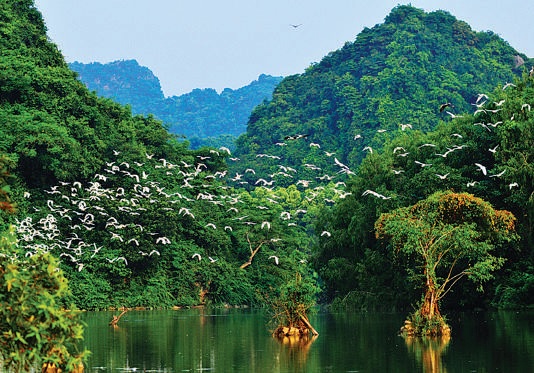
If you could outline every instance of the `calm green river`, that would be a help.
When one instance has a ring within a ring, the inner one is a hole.
[[[534,372],[534,312],[462,313],[448,316],[454,333],[449,341],[407,342],[396,334],[406,315],[393,313],[336,313],[320,312],[309,318],[321,335],[307,343],[281,343],[270,336],[265,315],[262,310],[240,309],[191,309],[169,311],[130,311],[121,318],[118,328],[108,327],[113,312],[88,312],[83,315],[86,327],[84,344],[92,353],[86,365],[86,372],[262,372],[516,372]]]

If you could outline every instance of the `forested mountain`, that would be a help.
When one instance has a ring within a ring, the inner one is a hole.
[[[235,153],[224,147],[190,150],[188,141],[178,142],[165,128],[164,123],[151,116],[132,115],[130,109],[89,91],[69,68],[55,45],[48,40],[43,19],[31,0],[8,0],[0,8],[0,174],[12,173],[0,181],[0,203],[8,198],[17,205],[13,213],[0,211],[2,228],[15,225],[18,241],[11,260],[21,262],[47,251],[59,259],[77,305],[89,309],[123,306],[165,307],[202,304],[265,304],[295,278],[303,279],[309,296],[322,283],[326,300],[363,309],[408,307],[420,298],[421,267],[415,253],[400,257],[401,247],[378,236],[382,212],[396,218],[405,206],[414,210],[440,196],[456,201],[432,216],[439,227],[456,233],[458,221],[464,235],[454,240],[482,250],[454,260],[472,282],[460,281],[445,304],[455,308],[531,305],[534,298],[533,213],[533,132],[534,78],[528,74],[533,62],[491,32],[479,33],[444,11],[426,13],[410,6],[396,6],[382,24],[366,31],[301,74],[285,78],[274,91],[273,100],[255,108]],[[480,219],[479,199],[492,203],[497,220]],[[492,261],[481,262],[481,252],[493,254]],[[485,293],[472,291],[485,282]],[[527,63],[516,67],[517,54]],[[509,223],[504,228],[494,221]],[[439,279],[448,275],[438,271]]]
[[[134,60],[124,60],[105,64],[97,63],[84,64],[77,62],[68,65],[79,74],[80,79],[92,91],[96,91],[100,96],[111,98],[124,105],[130,105],[134,114],[153,115],[168,125],[171,133],[185,136],[189,138],[204,138],[217,137],[223,135],[231,135],[235,137],[245,132],[248,119],[253,108],[265,100],[270,100],[274,87],[281,81],[282,77],[274,77],[262,74],[259,78],[248,85],[235,90],[227,88],[219,94],[213,89],[196,89],[189,93],[178,96],[164,97],[158,78],[146,67],[141,66]]]
[[[362,150],[369,146],[374,149],[381,147],[385,140],[401,132],[401,124],[409,124],[415,129],[426,131],[433,129],[439,121],[449,121],[453,115],[471,110],[479,93],[490,91],[496,86],[510,81],[533,63],[525,55],[515,50],[495,33],[473,31],[468,24],[443,11],[427,12],[410,6],[397,6],[385,19],[384,23],[363,30],[353,42],[348,42],[340,49],[332,52],[301,74],[285,78],[275,89],[272,100],[255,108],[249,121],[246,134],[238,139],[236,155],[245,158],[259,171],[263,167],[255,156],[263,152],[283,157],[282,161],[292,165],[310,163],[329,171],[337,170],[333,162],[314,159],[318,149],[310,148],[310,143],[320,143],[323,151],[336,152],[337,159],[350,166],[357,166],[369,151]],[[295,141],[284,147],[278,145],[285,137],[305,133],[307,141]],[[517,67],[515,56],[519,56],[528,63]],[[452,104],[443,111],[437,109],[444,103]],[[274,172],[270,167],[261,175]]]
[[[158,103],[165,99],[159,80],[149,68],[139,65],[136,60],[120,60],[104,64],[96,62],[86,64],[78,62],[69,63],[69,67],[79,74],[80,80],[87,86],[90,91],[96,91],[99,96],[110,98],[123,105],[130,105],[134,114],[149,114]]]

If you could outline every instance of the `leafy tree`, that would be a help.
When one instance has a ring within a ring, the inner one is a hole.
[[[507,211],[495,209],[488,203],[467,193],[440,192],[434,194],[410,207],[404,207],[381,215],[375,225],[377,237],[391,242],[397,256],[404,259],[408,266],[409,279],[417,284],[423,284],[424,295],[418,309],[411,316],[412,328],[406,333],[433,335],[447,334],[449,331],[439,309],[439,302],[459,280],[465,277],[480,285],[492,278],[492,273],[503,265],[504,261],[499,252],[509,242],[515,239],[515,217]]]
[[[83,327],[78,317],[79,313],[72,305],[70,310],[63,309],[60,304],[68,292],[67,281],[58,267],[57,261],[49,254],[40,253],[29,256],[19,256],[14,226],[0,235],[0,362],[2,368],[12,369],[16,372],[27,371],[43,363],[71,371],[78,371],[86,352],[77,351],[78,343],[83,337]],[[9,175],[7,158],[0,158],[0,183],[2,194],[2,203],[0,207],[0,213],[15,213],[14,207],[9,200],[7,179]]]
[[[273,320],[276,324],[276,328],[272,334],[276,337],[281,338],[289,336],[308,337],[310,333],[314,335],[319,335],[310,323],[307,315],[316,303],[316,297],[319,290],[315,283],[306,279],[306,277],[303,278],[301,273],[297,272],[294,278],[286,282],[279,290],[273,298],[266,297],[269,305]]]
[[[79,343],[83,337],[83,326],[79,316],[80,312],[72,305],[70,309],[61,308],[61,302],[68,293],[67,281],[58,267],[58,262],[49,254],[36,254],[26,258],[17,258],[16,239],[13,231],[3,234],[0,238],[0,248],[2,252],[0,259],[0,283],[2,284],[0,294],[0,359],[6,369],[13,369],[17,372],[28,371],[33,367],[50,363],[67,371],[76,371],[88,352],[78,350]]]

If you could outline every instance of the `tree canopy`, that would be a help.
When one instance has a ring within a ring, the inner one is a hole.
[[[376,222],[375,227],[377,238],[389,241],[396,256],[401,257],[406,262],[408,278],[424,289],[424,295],[415,320],[420,321],[424,324],[414,326],[418,333],[423,333],[422,329],[434,324],[436,319],[441,319],[439,303],[458,281],[465,277],[480,285],[492,278],[493,272],[502,267],[504,259],[498,251],[506,248],[506,244],[515,238],[515,217],[507,211],[493,209],[490,204],[467,193],[438,192],[412,206],[399,208],[391,212],[382,214]],[[437,330],[430,326],[431,330],[425,330],[423,334],[441,334]]]

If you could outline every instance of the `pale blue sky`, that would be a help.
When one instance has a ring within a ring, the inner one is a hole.
[[[195,88],[235,89],[248,84],[263,73],[280,76],[301,73],[311,64],[319,61],[330,52],[342,47],[345,42],[354,40],[364,27],[371,27],[381,22],[397,4],[411,4],[426,11],[441,9],[466,22],[476,31],[491,30],[509,42],[511,46],[530,57],[534,57],[534,0],[432,0],[409,1],[387,0],[191,0],[95,0],[85,1],[63,0],[36,0],[36,6],[42,13],[48,28],[48,35],[59,47],[68,62],[107,62],[123,59],[136,59],[140,64],[149,67],[159,79],[166,96],[184,94]],[[303,24],[296,29],[289,24]]]

